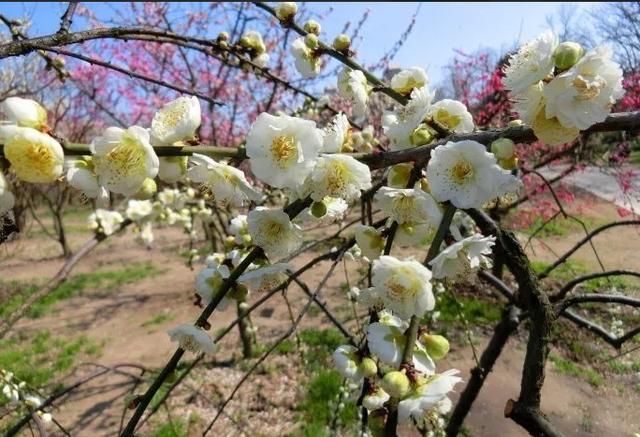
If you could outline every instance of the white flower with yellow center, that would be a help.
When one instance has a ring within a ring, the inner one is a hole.
[[[611,48],[606,46],[600,46],[586,53],[575,65],[565,72],[560,74],[544,87],[544,93],[546,100],[546,118],[556,117],[564,127],[584,130],[597,123],[604,121],[610,112],[614,102],[625,94],[622,85],[622,71],[619,65],[611,60]]]
[[[341,198],[348,202],[360,197],[361,191],[371,188],[371,174],[368,166],[347,155],[341,154],[325,154],[318,159],[314,168],[310,176],[310,180],[312,189],[311,195],[314,200],[319,201],[326,196],[337,198]]]
[[[1,171],[0,174],[0,215],[4,214],[14,208],[15,198],[14,194],[10,191],[6,180]]]
[[[88,228],[97,232],[108,236],[111,235],[120,229],[120,225],[124,220],[122,216],[119,212],[102,209],[98,209],[89,215],[88,220]]]
[[[371,261],[378,259],[384,248],[385,240],[377,229],[373,227],[360,224],[357,224],[355,230],[355,238],[357,243],[361,250],[363,255]]]
[[[338,113],[324,129],[323,145],[321,151],[325,153],[336,153],[349,151],[348,149],[352,147],[352,137],[351,128],[347,116],[342,113]]]
[[[199,272],[196,278],[196,291],[202,300],[203,305],[207,305],[218,295],[225,280],[230,274],[229,268],[225,265],[220,263],[220,258],[209,259],[207,267],[206,267]],[[221,310],[225,310],[230,302],[228,294],[220,302],[218,306]]]
[[[521,182],[507,171],[498,166],[495,156],[491,153],[480,143],[469,140],[458,142],[449,142],[434,149],[431,153],[431,158],[427,166],[427,177],[433,197],[441,202],[449,201],[458,208],[480,208],[485,202],[508,193],[517,191],[521,186]]]
[[[397,367],[401,364],[406,342],[405,332],[409,325],[397,317],[389,315],[387,315],[378,322],[372,323],[367,326],[367,342],[370,352],[376,356],[382,362],[389,365]],[[435,363],[428,354],[425,347],[420,341],[416,341],[413,352],[412,363],[416,370],[425,374],[433,374],[436,368]]]
[[[417,386],[413,388],[409,395],[399,402],[398,407],[398,422],[406,422],[412,419],[420,425],[424,423],[426,415],[432,410],[436,409],[436,413],[443,411],[440,403],[446,399],[448,394],[452,391],[456,384],[462,381],[462,378],[458,376],[459,371],[455,369],[451,369],[442,373],[419,378]]]
[[[503,82],[506,88],[515,96],[523,92],[531,86],[537,83],[552,73],[554,68],[554,59],[553,55],[555,50],[558,45],[558,38],[553,32],[549,31],[522,46],[516,54],[510,56],[508,65],[504,69],[505,76]]]
[[[421,316],[427,311],[433,309],[435,305],[435,299],[432,292],[431,277],[431,271],[418,262],[413,260],[402,261],[390,256],[383,256],[374,261],[372,271],[373,275],[372,282],[374,289],[378,292],[386,307],[402,318],[407,319],[414,315]]]
[[[94,156],[94,163],[100,185],[105,187],[110,191],[126,195],[133,195],[139,190],[147,178],[155,178],[158,172],[159,161],[149,141],[149,134],[146,129],[137,126],[133,126],[125,130],[117,127],[108,127],[103,134],[92,141],[90,148]]]
[[[417,224],[422,224],[426,223],[436,227],[440,224],[442,213],[437,203],[431,195],[419,188],[407,189],[399,189],[387,187],[382,187],[376,194],[374,198],[381,209],[392,219],[400,224],[406,223]]]
[[[305,78],[314,78],[319,74],[321,65],[320,56],[314,53],[312,49],[308,47],[303,37],[294,40],[291,47],[291,52],[295,59],[295,66],[298,72]]]
[[[234,236],[236,244],[242,244],[246,242],[246,238],[250,243],[250,237],[248,234],[248,229],[247,216],[243,214],[240,214],[230,220],[229,231]]]
[[[479,267],[482,262],[486,260],[485,255],[491,254],[492,247],[495,243],[495,236],[484,237],[480,234],[474,234],[455,243],[447,247],[434,258],[430,263],[433,273],[433,277],[438,279],[445,278],[455,279],[467,274],[472,269]]]
[[[424,69],[420,67],[412,67],[408,69],[404,69],[397,73],[392,77],[390,82],[391,88],[400,94],[405,95],[409,95],[414,89],[423,87],[429,84],[429,80]]]
[[[149,216],[153,213],[153,203],[149,200],[141,200],[129,199],[127,205],[125,213],[126,217],[134,221],[140,221],[145,218]]]
[[[287,214],[283,211],[279,209],[275,209],[271,210],[263,207],[259,207],[249,212],[247,217],[249,232],[251,236],[253,243],[262,248],[269,257],[277,258],[287,256],[300,247],[302,243],[302,234],[299,227],[293,224]]]
[[[369,99],[369,94],[371,89],[364,74],[359,70],[353,70],[348,67],[345,67],[338,76],[338,93],[341,97],[350,101],[353,108],[353,115],[356,117],[361,117],[365,115]]]
[[[187,171],[188,156],[170,156],[168,157],[159,157],[159,166],[158,177],[163,181],[169,183],[174,183],[180,181],[185,175]]]
[[[356,382],[362,380],[363,376],[359,370],[359,359],[357,355],[358,351],[356,347],[349,345],[342,345],[335,350],[332,356],[336,370],[344,377],[356,381]]]
[[[392,141],[391,150],[399,150],[414,147],[411,140],[412,133],[423,121],[427,115],[433,99],[434,93],[429,90],[427,86],[415,89],[411,93],[411,98],[405,106],[399,106],[393,111],[388,111],[384,113],[382,121],[384,133]]]
[[[201,353],[210,354],[214,353],[216,349],[215,345],[209,335],[201,328],[188,324],[181,324],[168,331],[168,333],[172,342],[177,342],[180,348],[193,353]]]
[[[9,97],[0,103],[0,110],[5,116],[8,121],[21,127],[28,127],[41,130],[46,127],[47,121],[47,115],[46,111],[40,104],[33,100],[16,97]]]
[[[62,147],[54,138],[35,129],[28,127],[20,127],[13,125],[0,126],[0,142],[4,144],[4,155],[11,165],[18,178],[26,182],[37,183],[45,183],[54,182],[62,175],[64,166],[64,155]]]
[[[246,286],[250,291],[259,293],[271,291],[285,282],[289,277],[287,271],[292,267],[286,263],[277,263],[272,265],[261,267],[245,272],[239,277],[237,282]]]
[[[152,143],[157,146],[170,146],[177,142],[190,140],[194,138],[197,130],[201,123],[201,111],[200,104],[196,96],[186,97],[182,96],[165,104],[160,110],[156,112],[153,118],[150,131]]]
[[[458,101],[449,99],[443,99],[433,104],[429,109],[427,116],[442,127],[451,132],[458,133],[468,133],[473,131],[474,127],[473,118],[464,104]]]
[[[196,165],[188,170],[188,177],[195,182],[200,183],[210,191],[215,201],[220,204],[238,207],[249,201],[259,201],[262,196],[260,192],[249,184],[243,172],[236,168],[223,163],[217,162],[207,156],[198,154],[194,154],[191,158],[191,162]]]
[[[316,128],[315,122],[288,116],[275,116],[265,113],[261,113],[252,126],[246,138],[246,153],[249,158],[252,171],[256,177],[274,187],[296,190],[311,172],[323,143],[322,132]]]

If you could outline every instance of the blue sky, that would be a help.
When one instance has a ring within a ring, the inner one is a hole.
[[[470,53],[480,48],[490,47],[500,52],[508,50],[518,41],[525,41],[541,33],[546,27],[546,17],[557,12],[562,2],[502,3],[467,3],[434,2],[422,4],[414,30],[393,62],[397,66],[421,66],[427,69],[433,83],[437,83],[444,78],[443,68],[452,57],[454,48]],[[337,3],[319,2],[306,5],[314,11],[326,12],[333,7],[330,18],[322,22],[324,39],[330,42],[348,20],[357,22],[367,8],[371,10],[370,16],[361,33],[367,39],[357,42],[359,60],[366,62],[377,61],[394,43],[406,27],[419,4],[406,2],[368,3],[357,3],[353,2]],[[64,3],[15,3],[0,3],[0,11],[9,17],[18,18],[27,15],[33,18],[32,34],[45,34],[57,30],[60,16],[66,7]],[[572,4],[577,14],[594,7],[595,3],[580,2]],[[103,11],[109,11],[109,5],[95,3],[90,8],[99,8]]]

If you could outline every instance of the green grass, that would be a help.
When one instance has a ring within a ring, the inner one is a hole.
[[[578,275],[582,275],[588,273],[589,269],[584,262],[572,260],[569,259],[552,271],[550,276],[559,280],[566,281],[573,279]],[[535,273],[539,274],[545,270],[551,264],[543,261],[531,261],[531,266]]]
[[[142,324],[142,327],[148,327],[158,325],[163,323],[174,319],[175,315],[168,311],[164,311],[164,312],[158,314],[146,321]]]
[[[183,421],[179,420],[171,420],[156,428],[152,433],[144,435],[151,437],[188,437],[187,425]]]
[[[98,355],[100,351],[100,346],[84,337],[70,340],[53,337],[48,331],[39,331],[31,339],[21,338],[13,338],[6,340],[0,340],[0,368],[13,372],[18,380],[26,382],[28,386],[38,388],[44,386],[71,369],[79,355]]]
[[[75,275],[28,309],[27,316],[31,318],[41,317],[49,312],[54,304],[63,300],[80,295],[88,289],[98,289],[106,291],[112,291],[124,285],[139,281],[159,272],[151,263],[136,263],[120,269],[107,271],[100,271]],[[0,289],[10,291],[2,293],[12,295],[0,308],[0,318],[6,317],[22,305],[26,298],[38,289],[38,286],[22,284],[16,281],[0,283]]]
[[[560,373],[566,374],[583,379],[592,385],[597,387],[602,385],[604,382],[604,376],[592,369],[580,365],[553,354],[549,354],[549,359],[554,365],[557,371]]]
[[[438,321],[445,325],[453,325],[462,322],[461,317],[464,317],[471,326],[494,324],[501,319],[501,308],[493,303],[484,300],[461,296],[456,298],[461,307],[456,303],[452,294],[447,292],[439,296],[438,302],[436,308],[440,313]]]

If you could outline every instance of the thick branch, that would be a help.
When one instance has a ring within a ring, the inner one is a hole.
[[[591,280],[606,277],[627,275],[630,276],[640,277],[640,272],[625,270],[611,270],[609,271],[597,272],[577,277],[567,283],[557,292],[549,297],[551,302],[556,302],[562,299],[578,285],[581,283]]]

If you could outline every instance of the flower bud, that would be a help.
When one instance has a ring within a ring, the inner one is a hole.
[[[231,38],[228,32],[224,31],[221,32],[220,32],[217,38],[217,39],[219,42],[223,41],[227,41]]]
[[[319,35],[321,31],[321,25],[317,22],[314,20],[309,20],[303,25],[303,29],[307,32],[312,34]]]
[[[275,7],[276,15],[278,19],[284,22],[288,22],[292,20],[298,10],[298,5],[294,2],[282,2]]]
[[[409,179],[413,166],[411,163],[400,163],[402,164],[397,164],[391,167],[387,177],[388,185],[393,188],[398,188],[403,189],[407,186]]]
[[[515,119],[510,121],[509,121],[507,125],[509,127],[514,127],[521,126],[524,124],[522,120],[520,119]]]
[[[515,143],[511,140],[507,138],[500,138],[491,143],[491,152],[499,159],[505,159],[509,158],[513,156],[515,152]]]
[[[334,49],[338,51],[343,52],[347,51],[350,47],[351,41],[349,36],[345,34],[340,34],[334,39],[333,44]]]
[[[319,42],[318,37],[314,34],[310,33],[305,36],[305,43],[306,45],[309,49],[314,50],[318,48],[319,46]]]
[[[432,142],[437,136],[437,132],[432,128],[424,124],[420,124],[412,133],[410,137],[411,144],[416,147],[428,144]]]
[[[64,68],[66,64],[64,59],[61,57],[55,57],[57,58],[53,59],[53,64],[56,68],[60,69]]]
[[[511,170],[517,166],[518,162],[518,158],[514,155],[510,157],[501,159],[498,160],[499,165],[503,168],[507,170]]]
[[[135,199],[140,200],[144,200],[149,199],[155,194],[157,190],[157,186],[155,181],[151,178],[146,178],[137,193],[132,196]]]
[[[243,244],[247,245],[251,245],[252,241],[251,237],[249,234],[245,234],[241,236],[243,237],[242,238]]]
[[[322,218],[327,212],[327,208],[325,203],[321,201],[319,202],[314,202],[311,206],[310,210],[313,216],[317,218]]]
[[[410,389],[410,382],[404,371],[391,371],[386,374],[380,382],[380,387],[384,390],[392,397],[400,399],[404,397],[409,393]]]
[[[377,366],[375,362],[372,358],[368,357],[364,357],[360,363],[358,367],[363,376],[367,378],[373,376],[377,373]]]
[[[577,63],[584,54],[584,50],[580,44],[573,42],[564,42],[559,44],[553,55],[556,67],[562,71],[570,68]]]
[[[428,354],[434,359],[437,360],[444,358],[449,351],[450,347],[448,340],[444,337],[440,335],[423,334],[421,339],[425,346]]]

